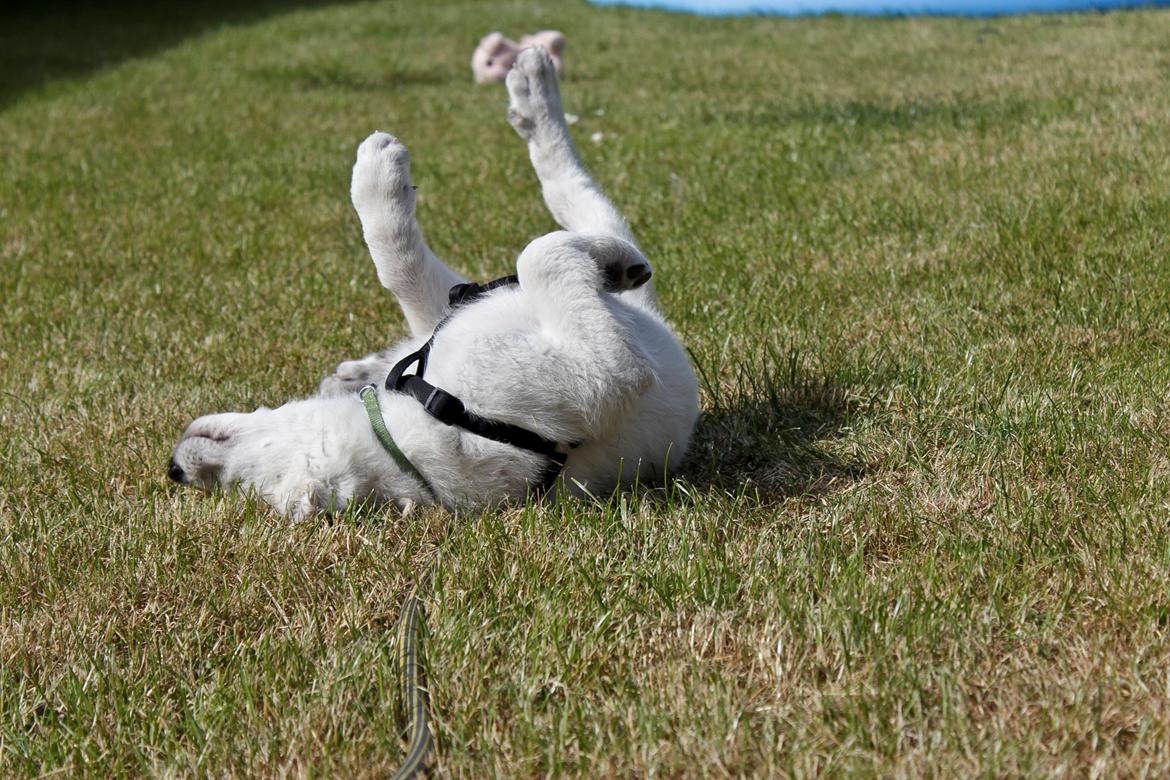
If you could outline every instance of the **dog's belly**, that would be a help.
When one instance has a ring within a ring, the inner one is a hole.
[[[495,291],[454,314],[436,335],[426,373],[427,380],[459,397],[470,410],[482,416],[519,425],[555,441],[580,444],[572,449],[564,472],[569,484],[579,483],[596,493],[633,480],[660,481],[666,472],[676,468],[685,453],[698,413],[697,381],[683,348],[659,316],[614,295],[610,309],[621,331],[612,335],[637,345],[650,364],[654,380],[638,402],[615,426],[601,426],[601,435],[583,437],[582,430],[599,430],[592,422],[596,410],[581,407],[580,399],[590,397],[585,385],[606,383],[606,376],[580,376],[577,364],[565,358],[566,342],[574,335],[547,331],[524,304],[523,291],[507,288]],[[517,449],[518,464],[531,468],[531,457]]]
[[[636,480],[643,484],[661,483],[668,473],[676,471],[686,453],[698,415],[698,383],[685,350],[662,321],[652,314],[637,310],[642,316],[634,320],[639,344],[650,360],[655,379],[623,426],[611,436],[584,445],[570,458],[565,471],[567,484],[581,483],[592,492],[606,492],[620,484],[628,484]]]

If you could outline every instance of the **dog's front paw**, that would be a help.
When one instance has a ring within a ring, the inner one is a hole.
[[[564,120],[555,67],[549,53],[543,48],[535,47],[522,50],[506,80],[509,97],[508,120],[520,136],[526,140],[531,140],[546,129],[564,129]]]
[[[378,224],[378,220],[404,221],[413,219],[416,197],[410,174],[410,158],[406,147],[394,136],[381,132],[375,132],[362,142],[358,148],[351,181],[351,199],[364,226]]]
[[[323,379],[318,388],[318,396],[337,396],[355,393],[365,386],[384,382],[392,366],[388,358],[384,358],[380,353],[358,360],[344,361],[337,366],[333,374]]]

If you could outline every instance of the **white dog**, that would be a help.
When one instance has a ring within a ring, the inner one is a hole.
[[[167,474],[177,481],[209,490],[217,486],[255,492],[278,510],[298,518],[360,502],[476,508],[524,498],[530,490],[549,488],[563,464],[564,485],[571,491],[604,494],[623,484],[660,480],[683,459],[697,416],[697,382],[687,356],[655,305],[648,262],[635,245],[625,221],[582,166],[565,124],[553,63],[543,49],[527,49],[507,77],[510,122],[526,142],[549,210],[563,229],[530,242],[517,260],[517,282],[485,291],[471,285],[470,301],[452,309],[448,291],[464,281],[430,251],[417,224],[407,149],[392,136],[376,132],[359,145],[350,192],[381,283],[398,298],[412,337],[387,351],[342,364],[322,382],[318,396],[244,414],[216,414],[195,419],[176,446]],[[419,360],[411,355],[426,345],[430,350]],[[393,368],[399,382],[386,387]]]

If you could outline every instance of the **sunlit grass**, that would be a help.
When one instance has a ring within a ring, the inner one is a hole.
[[[1170,18],[1159,12],[972,20],[702,19],[560,3],[343,4],[139,15],[112,39],[26,14],[0,26],[0,49],[9,53],[0,117],[0,775],[384,775],[403,755],[393,708],[395,622],[403,594],[438,555],[427,603],[437,772],[450,775],[1161,776],[1170,771],[1170,430],[1166,405],[1170,377]],[[505,123],[503,88],[473,86],[467,60],[480,34],[561,28],[569,39],[564,96],[586,162],[628,215],[656,269],[661,298],[702,374],[704,412],[685,475],[659,490],[472,516],[359,512],[293,526],[248,499],[177,491],[163,475],[171,445],[188,420],[201,413],[276,404],[310,390],[337,361],[370,352],[404,332],[399,311],[374,278],[346,192],[354,148],[373,128],[395,132],[411,149],[424,229],[437,252],[479,279],[505,273],[529,238],[551,229],[522,146]]]

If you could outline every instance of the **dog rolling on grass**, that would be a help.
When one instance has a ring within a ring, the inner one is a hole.
[[[697,416],[697,381],[685,352],[656,306],[649,263],[636,246],[624,219],[584,169],[565,124],[554,65],[544,49],[526,49],[507,78],[510,122],[526,143],[549,210],[564,230],[536,238],[519,254],[516,277],[494,286],[468,285],[429,250],[416,219],[408,151],[395,137],[377,131],[359,146],[350,191],[379,279],[401,304],[411,337],[386,351],[340,364],[314,397],[248,413],[216,414],[197,418],[182,435],[167,470],[171,479],[205,489],[220,487],[254,492],[279,511],[297,519],[358,503],[431,504],[470,509],[524,499],[528,492],[548,490],[562,474],[568,491],[604,494],[626,483],[659,481],[683,459]]]

